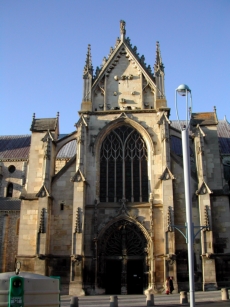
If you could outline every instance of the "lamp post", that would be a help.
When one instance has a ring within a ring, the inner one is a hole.
[[[191,115],[192,99],[191,91],[187,85],[181,84],[175,91],[175,103],[177,118],[180,128],[182,136],[182,147],[183,159],[184,177],[185,195],[186,213],[187,239],[188,253],[189,275],[190,302],[190,306],[193,307],[195,306],[194,279],[194,260],[193,247],[194,233],[194,229],[192,221],[192,205],[190,175],[191,177],[190,168],[190,158],[189,135],[189,128]],[[186,123],[182,128],[180,122],[177,104],[177,94],[181,95],[186,97]],[[188,100],[188,96],[190,96],[190,103]]]

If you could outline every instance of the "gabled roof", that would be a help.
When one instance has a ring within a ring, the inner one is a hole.
[[[192,113],[191,120],[191,125],[195,126],[199,124],[200,126],[207,125],[216,125],[218,124],[217,115],[216,117],[216,112],[202,112],[200,113]]]
[[[137,48],[135,45],[133,48],[131,42],[130,44],[130,39],[125,37],[125,31],[122,35],[122,31],[121,33],[121,38],[118,38],[116,42],[115,48],[110,47],[110,52],[108,58],[104,57],[102,63],[101,68],[97,67],[96,71],[96,75],[93,82],[92,88],[95,88],[100,81],[104,76],[109,74],[116,65],[122,55],[124,55],[130,60],[134,62],[138,70],[142,72],[142,73],[149,82],[154,88],[156,87],[154,74],[153,73],[150,65],[147,66],[145,62],[145,57],[142,55],[141,57],[137,52]]]
[[[52,118],[36,119],[34,118],[32,122],[30,130],[34,132],[39,131],[39,132],[43,131],[47,131],[47,130],[51,131],[55,131],[57,127],[58,121],[58,119],[56,118]]]

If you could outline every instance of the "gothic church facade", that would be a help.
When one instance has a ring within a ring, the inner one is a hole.
[[[13,271],[15,258],[21,262],[21,270],[52,276],[61,276],[62,290],[74,295],[111,294],[137,294],[147,290],[161,293],[166,276],[174,276],[175,290],[188,290],[188,268],[187,245],[183,236],[173,225],[183,226],[186,220],[183,169],[180,128],[177,122],[170,121],[170,110],[167,106],[164,84],[164,70],[158,41],[156,45],[156,58],[153,72],[145,63],[144,56],[140,57],[126,36],[125,21],[120,21],[120,35],[110,53],[94,76],[89,45],[83,75],[83,97],[75,132],[67,135],[59,135],[59,115],[55,118],[33,118],[31,126],[31,136],[0,137],[1,160],[0,235],[1,271]],[[192,113],[190,132],[191,181],[193,222],[197,226],[205,226],[194,239],[195,279],[196,289],[211,290],[223,285],[230,286],[229,272],[230,268],[230,215],[229,194],[230,172],[230,126],[227,120],[218,121],[215,109],[214,112]]]

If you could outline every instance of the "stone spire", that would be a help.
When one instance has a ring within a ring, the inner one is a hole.
[[[84,79],[89,77],[89,75],[93,76],[93,68],[91,54],[91,46],[89,43],[86,57],[86,63],[84,67],[83,73],[83,77]]]
[[[91,55],[91,47],[89,44],[88,47],[86,58],[86,63],[84,67],[83,74],[83,96],[82,100],[81,109],[83,111],[91,111],[92,109],[92,99],[91,95],[92,85],[93,73],[93,69]]]
[[[155,74],[157,71],[161,71],[164,72],[164,64],[163,66],[161,55],[159,42],[157,40],[156,45],[156,58],[154,68]]]
[[[124,20],[120,20],[120,35],[121,41],[124,41],[125,37],[126,31],[125,27],[126,23]]]
[[[157,40],[156,45],[156,58],[154,66],[154,73],[156,82],[157,92],[157,97],[156,103],[157,107],[166,107],[165,91],[164,80],[164,64],[163,66],[161,55],[159,42]]]

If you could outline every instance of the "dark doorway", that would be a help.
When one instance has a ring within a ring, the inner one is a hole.
[[[147,255],[146,250],[148,243],[141,229],[136,225],[126,220],[118,220],[108,228],[98,242],[99,252],[99,277],[98,279],[104,289],[106,294],[143,294],[143,289],[148,286],[148,281],[144,272],[148,271],[147,266]]]
[[[127,265],[127,293],[130,294],[143,294],[143,261],[141,260],[128,260]]]
[[[106,290],[106,294],[121,294],[121,260],[107,260],[106,263],[106,282],[105,286]]]

